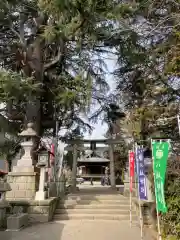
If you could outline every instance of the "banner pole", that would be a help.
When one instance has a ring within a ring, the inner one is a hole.
[[[132,227],[132,199],[131,184],[131,174],[130,167],[131,169],[130,156],[130,150],[129,152],[129,157],[128,155],[129,159],[129,182],[130,186],[129,184],[130,196],[130,200],[129,198],[130,204],[130,227]]]
[[[140,218],[140,222],[141,236],[141,240],[143,240],[143,223],[142,210],[140,200],[139,198],[139,206]]]
[[[156,208],[157,215],[157,219],[158,233],[158,240],[162,240],[161,232],[160,223],[159,212]]]
[[[141,235],[141,240],[143,240],[143,218],[142,214],[141,201],[140,196],[139,189],[138,190],[138,196],[139,210],[139,219],[140,223]],[[138,188],[139,188],[139,179],[138,181]],[[142,147],[141,145],[140,147]]]
[[[155,193],[156,205],[156,210],[157,220],[158,234],[158,240],[162,240],[162,238],[160,224],[159,212],[157,206],[157,199],[156,195],[157,197],[156,191],[156,187],[155,189]],[[153,152],[152,142],[153,143],[151,138],[151,148]],[[154,187],[155,185],[155,177],[154,179]],[[153,153],[152,155],[153,160],[154,162]],[[154,170],[153,172],[153,177],[154,175]],[[161,143],[161,140],[160,141]]]
[[[132,227],[132,194],[130,190],[130,227]]]

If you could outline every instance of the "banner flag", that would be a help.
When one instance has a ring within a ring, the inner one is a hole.
[[[157,211],[165,213],[167,212],[167,208],[165,200],[164,189],[165,180],[167,165],[168,156],[169,152],[170,145],[169,142],[152,142],[152,146],[153,162],[154,181],[155,188],[156,202]]]
[[[139,196],[140,200],[147,200],[147,186],[145,172],[144,155],[144,151],[143,147],[137,146],[136,153],[136,162],[137,170],[138,184],[138,188]]]
[[[135,155],[133,151],[130,151],[129,154],[129,167],[130,181],[130,192],[132,192],[133,186],[134,172],[135,168],[134,170],[135,166]]]

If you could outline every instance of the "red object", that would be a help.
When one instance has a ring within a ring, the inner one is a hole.
[[[5,175],[9,173],[2,170],[0,170],[0,177]]]
[[[55,150],[55,146],[53,143],[51,146],[50,162],[51,165],[54,164],[54,158]]]
[[[135,153],[131,151],[130,153],[129,151],[129,165],[130,179],[130,192],[132,192],[133,186],[133,181],[135,169]]]

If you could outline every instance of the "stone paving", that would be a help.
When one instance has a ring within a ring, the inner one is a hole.
[[[0,231],[0,240],[140,240],[141,238],[140,233],[140,229],[137,225],[137,223],[133,223],[132,227],[130,229],[129,221],[103,220],[68,220],[66,221],[57,221],[41,224],[35,224],[26,228],[25,228],[18,232],[4,232]],[[87,194],[91,194],[92,190],[99,193],[107,191],[108,192],[110,188],[108,187],[103,187],[99,185],[90,186],[90,184],[79,185],[80,190],[80,194],[82,190],[82,192]],[[149,231],[146,231],[143,240],[153,240],[152,236]]]
[[[91,220],[93,221],[87,220],[83,221],[71,220],[72,221],[50,222],[51,223],[33,225],[18,232],[0,232],[0,240],[111,240],[109,239],[116,240],[140,240],[140,231],[139,227],[134,225],[131,229],[128,221],[122,222],[124,221],[99,221]],[[143,240],[150,240],[154,239],[150,236],[150,233],[146,233]]]

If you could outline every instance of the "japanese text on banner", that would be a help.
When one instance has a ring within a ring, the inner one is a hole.
[[[135,160],[135,156],[134,152],[130,152],[129,155],[129,163],[130,177],[130,190],[132,193],[133,185],[134,172]]]
[[[147,188],[145,172],[144,157],[144,149],[142,147],[138,146],[136,152],[137,153],[136,156],[136,161],[138,166],[137,171],[138,169],[137,173],[138,177],[138,184],[139,198],[142,200],[147,200]]]
[[[155,187],[156,203],[157,211],[166,213],[167,212],[166,201],[165,203],[164,187],[167,164],[167,161],[169,152],[169,148],[170,146],[168,142],[154,142],[152,145],[153,158],[153,162],[154,180]]]

